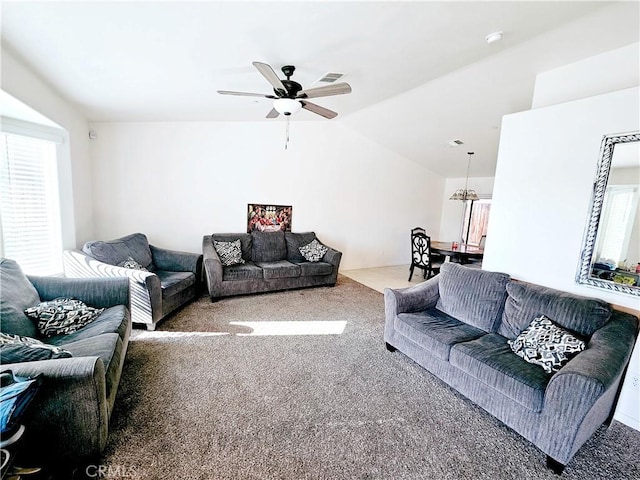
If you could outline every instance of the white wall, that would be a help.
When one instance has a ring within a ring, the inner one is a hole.
[[[640,84],[640,43],[636,42],[626,46],[577,62],[556,69],[541,73],[537,75],[532,104],[532,108],[538,108],[555,104],[633,87]]]
[[[595,295],[619,305],[640,309],[640,299],[575,284],[575,280],[590,203],[602,137],[606,134],[640,129],[640,89],[634,88],[612,93],[506,116],[503,120],[487,246],[483,264],[485,269],[506,271],[516,278],[585,295]]]
[[[404,264],[410,261],[408,236],[412,226],[421,225],[437,233],[439,228],[443,193],[443,179],[335,122],[291,123],[289,150],[284,150],[285,122],[94,123],[90,126],[99,134],[91,143],[94,178],[94,202],[96,238],[107,239],[139,231],[147,234],[151,242],[159,246],[198,252],[204,235],[216,232],[246,232],[246,207],[248,203],[293,204],[293,231],[314,230],[322,241],[343,251],[342,269],[349,269]]]
[[[444,189],[442,201],[442,216],[439,235],[437,239],[445,242],[460,241],[461,239],[462,216],[464,211],[464,202],[459,201],[449,200],[452,194],[458,189],[465,187],[465,177],[461,178],[446,178],[444,185]],[[469,177],[468,189],[474,189],[481,198],[486,198],[491,197],[493,191],[494,181],[494,177]]]
[[[2,89],[22,102],[66,129],[69,136],[69,142],[63,150],[63,154],[59,160],[59,186],[61,198],[61,211],[63,227],[63,248],[72,248],[93,236],[93,219],[88,134],[88,122],[69,101],[64,98],[14,55],[9,50],[6,45],[2,45],[1,54],[2,69],[1,76]]]

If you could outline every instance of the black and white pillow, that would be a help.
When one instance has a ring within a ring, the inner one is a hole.
[[[68,334],[76,331],[94,321],[104,310],[103,308],[98,309],[87,305],[81,301],[69,298],[58,298],[51,301],[43,302],[36,306],[29,308],[24,311],[27,316],[37,321],[37,327],[40,334],[48,337],[61,334]]]
[[[139,270],[147,272],[148,270],[142,265],[130,256],[126,259],[126,260],[118,264],[117,266],[130,269]]]
[[[229,242],[221,242],[214,240],[214,247],[221,261],[223,266],[229,266],[246,263],[242,257],[241,244],[240,239]]]
[[[315,239],[306,245],[299,247],[299,251],[306,260],[310,262],[317,262],[321,260],[329,249],[323,245]]]
[[[71,358],[72,354],[60,347],[44,343],[34,338],[4,333],[0,333],[0,356],[5,364],[12,363],[63,358]]]
[[[571,357],[585,349],[585,342],[557,325],[545,315],[541,315],[533,320],[527,328],[518,335],[515,340],[508,342],[513,352],[528,362],[542,366],[546,373],[553,373],[558,371],[569,361]]]

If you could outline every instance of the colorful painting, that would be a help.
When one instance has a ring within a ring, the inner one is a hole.
[[[268,232],[281,231],[291,231],[292,211],[292,206],[257,204],[248,204],[247,231],[249,233],[255,230]]]

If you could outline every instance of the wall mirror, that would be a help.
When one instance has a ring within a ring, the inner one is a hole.
[[[631,133],[608,135],[604,136],[601,146],[597,173],[594,184],[590,215],[588,220],[577,278],[577,283],[589,285],[617,292],[640,296],[640,168],[640,131]]]

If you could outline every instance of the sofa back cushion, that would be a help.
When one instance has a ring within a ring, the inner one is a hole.
[[[24,312],[25,309],[36,306],[40,303],[39,295],[35,288],[23,273],[19,265],[13,260],[4,258],[0,260],[0,315],[1,319],[0,326],[3,333],[28,337],[37,337],[38,333],[37,329],[33,321],[28,318]]]
[[[544,315],[560,326],[585,337],[589,337],[609,320],[611,313],[611,308],[607,303],[599,299],[583,297],[541,286],[522,282],[510,281],[507,286],[508,296],[498,333],[507,338],[513,340],[537,317]]]
[[[149,271],[154,271],[153,259],[147,238],[144,234],[136,233],[124,237],[108,241],[91,241],[84,244],[83,251],[98,261],[112,265],[118,265],[127,261],[130,257]]]
[[[252,239],[251,234],[247,233],[215,233],[211,235],[212,241],[223,242],[232,242],[239,239],[241,244],[242,259],[246,261],[251,261],[252,257]]]
[[[289,232],[285,232],[285,239],[287,250],[287,254],[286,258],[289,262],[298,263],[307,262],[300,252],[299,248],[308,244],[313,241],[316,237],[314,232],[295,233]]]
[[[251,233],[253,245],[252,248],[252,261],[257,262],[270,262],[274,261],[285,260],[287,255],[287,250],[284,232],[280,230],[275,232],[268,232],[254,231]]]
[[[448,261],[442,265],[439,277],[439,298],[435,308],[467,324],[491,333],[496,332],[501,318],[507,293],[506,286],[510,278],[507,274],[487,271],[465,267]]]

